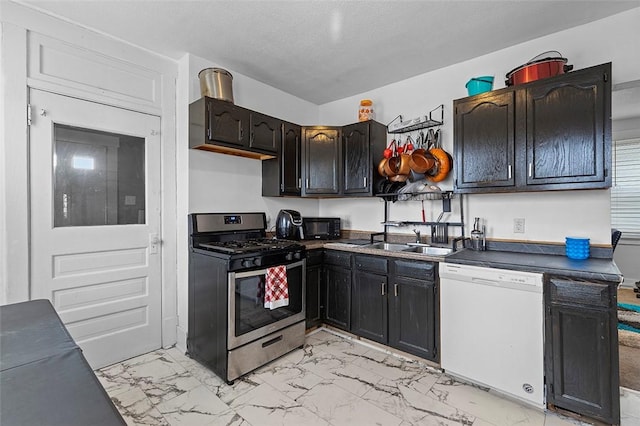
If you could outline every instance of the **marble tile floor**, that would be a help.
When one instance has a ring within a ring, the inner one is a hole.
[[[541,411],[498,396],[481,388],[457,381],[419,361],[408,359],[325,329],[321,329],[308,335],[304,349],[296,350],[238,380],[231,387],[210,371],[175,348],[158,350],[96,371],[97,376],[129,425],[209,425],[258,426],[281,425],[307,426],[318,425],[389,425],[398,426],[421,425],[451,425],[480,426],[503,425],[572,426],[584,423],[553,413]],[[623,426],[640,425],[640,394],[630,391],[623,394]]]

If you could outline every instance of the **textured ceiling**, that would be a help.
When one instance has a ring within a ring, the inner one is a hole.
[[[640,5],[640,1],[591,0],[553,1],[271,1],[214,0],[206,1],[163,0],[159,1],[128,0],[22,0],[18,2],[100,31],[177,60],[188,52],[210,60],[222,66],[314,103],[321,104],[363,92],[545,35],[596,20]]]

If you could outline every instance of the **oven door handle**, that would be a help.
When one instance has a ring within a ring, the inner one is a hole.
[[[267,271],[267,268],[262,268],[264,269],[246,271],[242,272],[231,272],[235,278],[244,278],[254,276],[266,275]],[[287,270],[300,266],[304,265],[304,260],[302,260],[297,262],[285,264],[282,265],[286,266]],[[274,267],[280,265],[273,265]]]

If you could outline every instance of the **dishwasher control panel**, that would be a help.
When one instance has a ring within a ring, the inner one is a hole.
[[[473,283],[505,287],[527,291],[542,292],[542,274],[524,271],[517,271],[468,265],[444,263],[440,263],[439,268],[440,279],[446,278]]]

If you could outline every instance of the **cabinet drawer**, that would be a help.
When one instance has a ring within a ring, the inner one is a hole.
[[[393,271],[396,276],[400,276],[435,281],[435,267],[436,263],[432,262],[428,262],[400,260],[393,260]]]
[[[355,268],[359,270],[363,270],[368,272],[386,274],[388,271],[388,262],[386,258],[374,256],[361,256],[357,255],[354,257],[355,261]]]
[[[345,252],[337,251],[326,251],[324,257],[324,263],[351,268],[351,255]]]
[[[323,261],[323,250],[321,249],[316,249],[314,250],[310,250],[306,252],[307,266],[314,266],[322,263]]]
[[[612,286],[606,283],[600,283],[587,281],[583,281],[565,278],[552,277],[548,279],[547,291],[551,302],[564,303],[574,303],[602,307],[609,307],[612,302]]]

